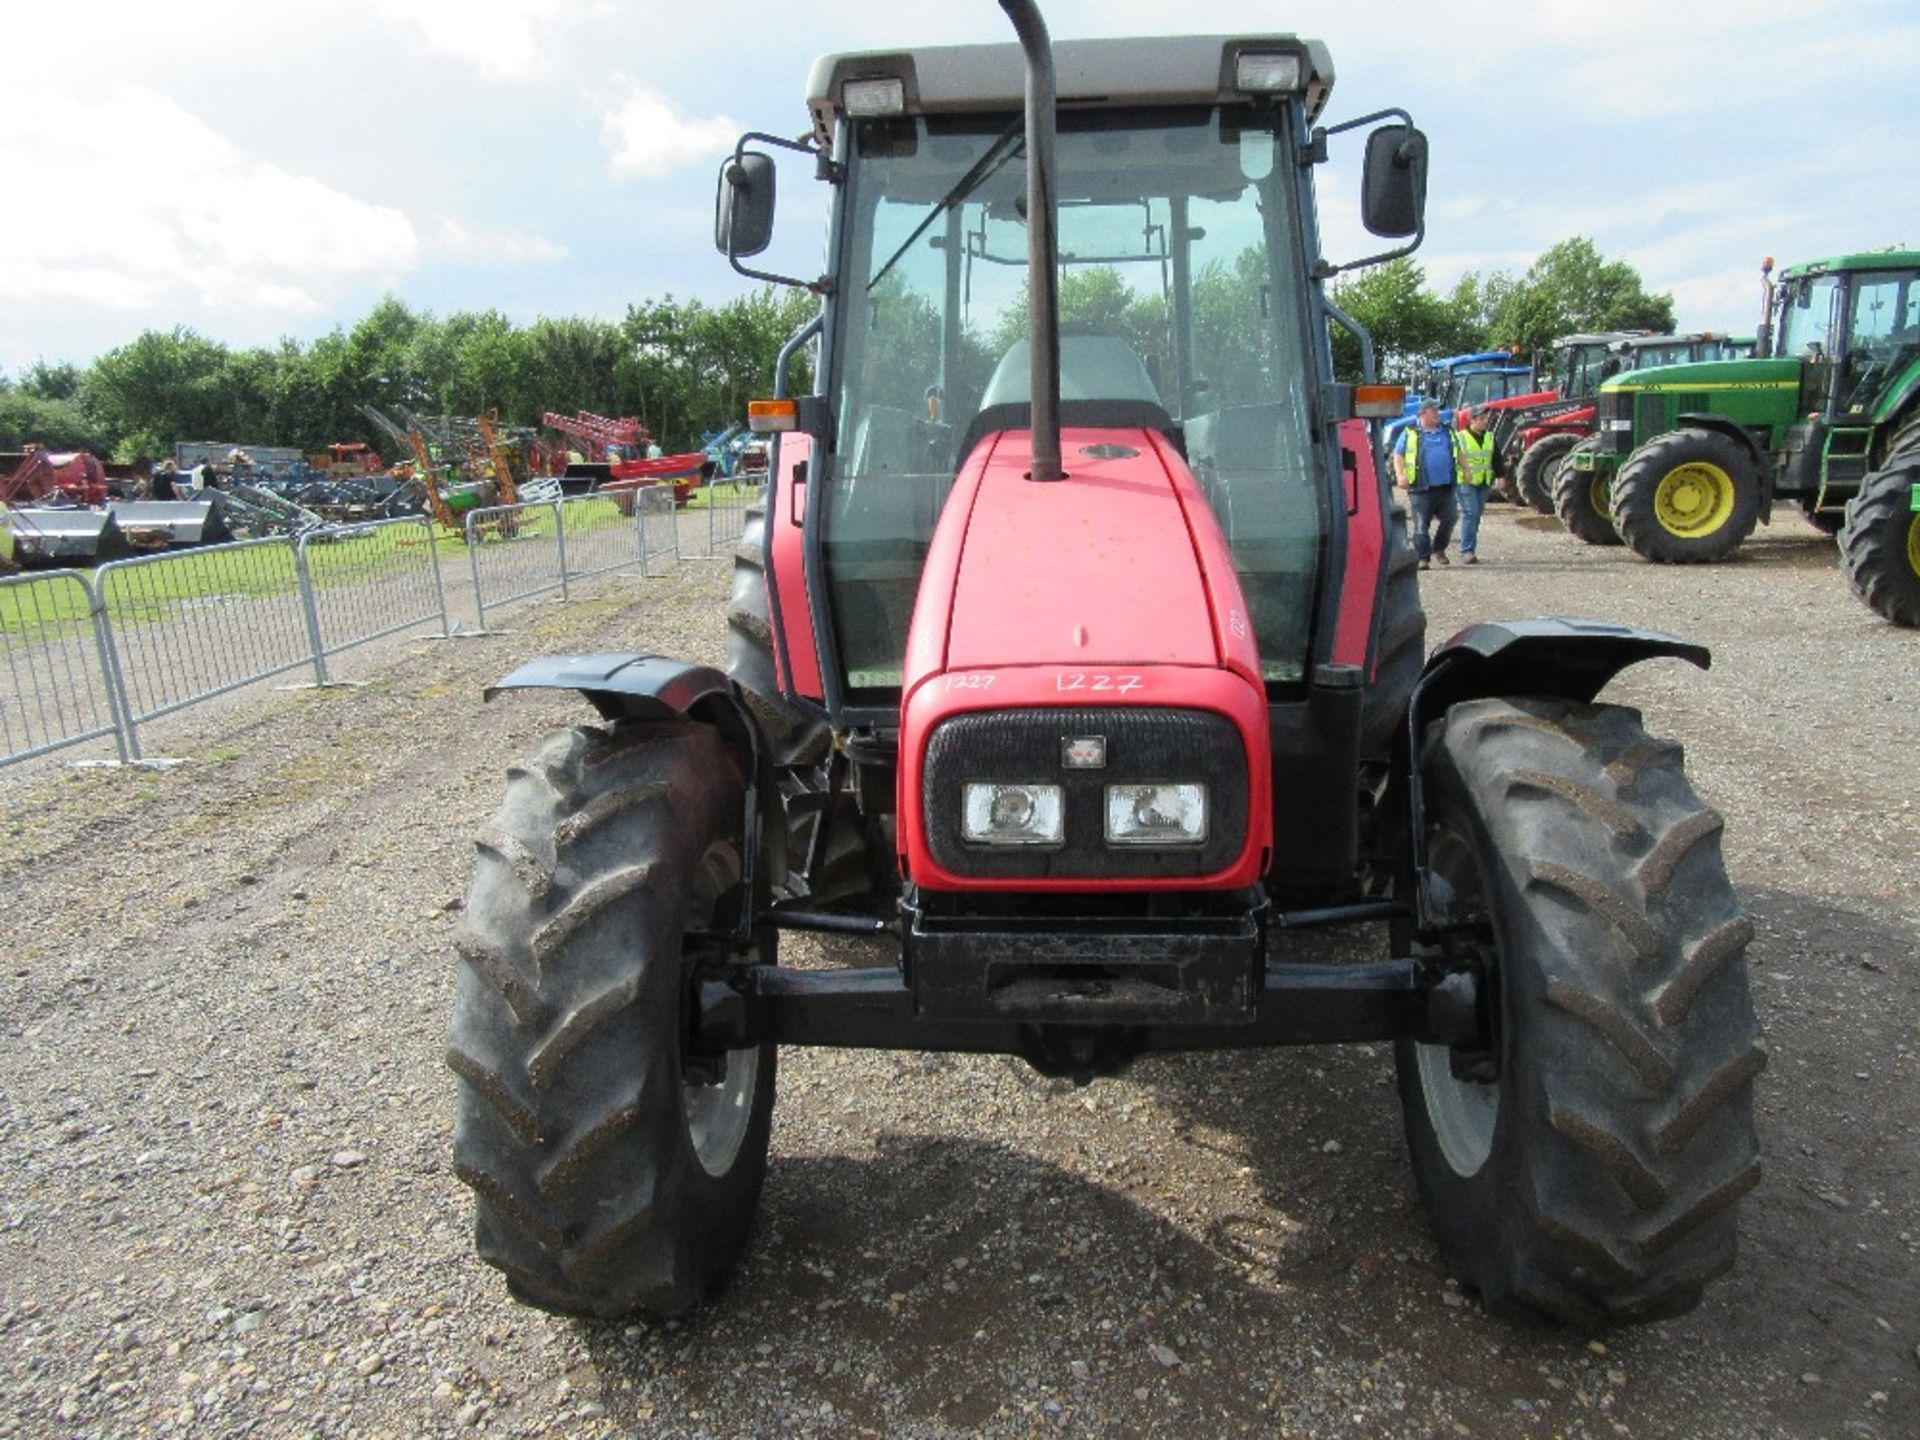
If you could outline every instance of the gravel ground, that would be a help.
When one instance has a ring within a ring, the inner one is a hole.
[[[1919,849],[1910,757],[1920,749],[1920,638],[1880,624],[1846,592],[1829,543],[1789,516],[1722,568],[1661,570],[1497,508],[1481,545],[1488,563],[1423,576],[1436,637],[1479,617],[1559,612],[1662,625],[1716,647],[1711,675],[1667,661],[1628,673],[1613,692],[1687,745],[1696,786],[1727,814],[1726,854],[1759,928],[1751,963],[1773,1062],[1758,1092],[1768,1175],[1744,1206],[1742,1263],[1692,1317],[1599,1340],[1494,1322],[1448,1284],[1412,1192],[1384,1046],[1153,1060],[1084,1090],[1046,1081],[1005,1059],[790,1051],[761,1218],[735,1283],[688,1323],[571,1324],[516,1307],[469,1251],[467,1195],[448,1173],[452,1081],[439,1062],[470,835],[496,804],[503,769],[580,707],[560,695],[479,704],[479,686],[521,659],[556,650],[643,647],[718,660],[725,567],[691,564],[669,582],[600,581],[567,607],[535,602],[509,613],[515,634],[451,644],[399,643],[364,662],[365,689],[255,697],[156,725],[153,748],[194,762],[162,774],[39,767],[0,776],[0,924],[7,938],[0,1062],[0,1435],[833,1434],[1225,1433],[1426,1436],[1913,1436],[1920,1433]],[[796,943],[793,960],[858,959]]]

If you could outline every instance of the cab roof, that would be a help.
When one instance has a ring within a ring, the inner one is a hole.
[[[1291,52],[1304,56],[1304,99],[1308,121],[1317,120],[1331,91],[1335,75],[1330,53],[1324,43],[1286,34],[1259,34],[1064,40],[1053,43],[1057,93],[1061,108],[1229,103],[1249,99],[1235,84],[1235,59],[1241,53]],[[1025,61],[1017,43],[997,43],[841,53],[816,59],[809,77],[806,100],[818,134],[827,138],[840,108],[843,82],[851,79],[899,76],[905,81],[907,113],[917,115],[1019,112],[1024,104]]]
[[[1877,252],[1859,252],[1802,263],[1784,268],[1779,274],[1782,281],[1835,272],[1920,269],[1920,251],[1891,249]]]

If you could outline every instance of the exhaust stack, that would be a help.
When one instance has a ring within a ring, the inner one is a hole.
[[[1025,57],[1025,143],[1027,155],[1027,218],[1029,249],[1030,334],[1029,338],[1032,439],[1032,481],[1056,481],[1066,478],[1061,463],[1058,411],[1060,383],[1059,368],[1056,211],[1054,181],[1054,146],[1056,115],[1056,86],[1050,36],[1034,0],[999,0],[1018,34]]]

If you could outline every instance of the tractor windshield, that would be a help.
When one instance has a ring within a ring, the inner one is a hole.
[[[1298,679],[1306,662],[1323,522],[1310,442],[1309,389],[1313,381],[1296,193],[1285,115],[1229,119],[1213,109],[1063,113],[1056,142],[1062,422],[1152,424],[1179,438],[1232,546],[1270,680]],[[838,432],[822,533],[836,637],[850,692],[897,687],[922,563],[958,466],[985,432],[1015,424],[1006,408],[1027,403],[1027,265],[1024,144],[1016,117],[862,120],[854,130],[843,220],[832,395]]]
[[[1596,394],[1602,381],[1618,371],[1621,365],[1604,343],[1567,346],[1560,352],[1561,396],[1566,399],[1588,398]]]
[[[1713,359],[1718,357],[1711,353],[1702,354],[1697,349],[1697,341],[1675,341],[1667,343],[1634,347],[1632,351],[1636,369],[1647,369],[1689,362],[1697,358]]]
[[[1829,356],[1832,346],[1832,335],[1837,323],[1836,303],[1843,277],[1837,274],[1828,274],[1790,284],[1783,299],[1778,353],[1783,359],[1818,360]]]

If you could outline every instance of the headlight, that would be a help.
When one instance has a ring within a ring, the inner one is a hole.
[[[870,77],[847,80],[843,85],[842,100],[847,114],[853,118],[905,114],[904,81],[897,77]]]
[[[969,783],[964,786],[963,838],[971,844],[1037,846],[1061,844],[1064,836],[1062,786],[1046,784]]]
[[[1242,92],[1259,93],[1289,92],[1302,88],[1303,78],[1302,56],[1297,53],[1242,53],[1236,59],[1236,86]]]
[[[1169,784],[1144,784],[1113,785],[1106,788],[1106,837],[1109,843],[1119,845],[1164,846],[1198,845],[1205,842],[1208,833],[1207,792],[1205,785],[1187,783]]]

